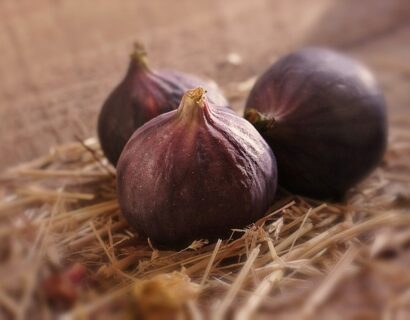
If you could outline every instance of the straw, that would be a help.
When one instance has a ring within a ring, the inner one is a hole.
[[[36,312],[49,314],[52,318],[71,319],[91,317],[102,310],[108,310],[120,301],[135,313],[136,304],[130,298],[130,293],[136,281],[145,281],[165,274],[184,273],[199,290],[199,297],[185,301],[184,314],[196,319],[222,319],[231,314],[238,319],[247,319],[257,315],[261,307],[282,299],[291,305],[294,298],[289,292],[320,277],[324,277],[319,286],[313,286],[306,301],[300,308],[300,316],[315,318],[323,306],[331,301],[330,297],[353,268],[370,268],[386,273],[390,268],[376,260],[387,243],[400,253],[407,240],[388,241],[375,235],[388,227],[392,234],[400,234],[401,230],[410,229],[410,218],[406,201],[409,177],[410,142],[406,133],[397,129],[392,137],[386,164],[350,193],[346,201],[338,203],[327,203],[279,192],[276,201],[265,216],[246,228],[235,230],[229,239],[221,239],[211,244],[204,239],[198,239],[185,249],[177,251],[157,249],[133,231],[122,216],[116,198],[114,169],[107,164],[95,138],[59,146],[40,158],[8,170],[0,178],[0,286],[0,308],[8,316],[22,319]],[[42,284],[52,273],[64,277],[73,264],[79,264],[87,269],[87,285],[74,284],[78,293],[75,303],[63,311],[47,300]],[[408,294],[403,293],[386,303],[386,314],[390,315],[405,304]]]

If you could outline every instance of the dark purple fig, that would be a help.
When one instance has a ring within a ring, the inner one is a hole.
[[[136,131],[125,146],[117,165],[117,187],[120,207],[126,219],[139,233],[148,237],[157,244],[174,247],[185,245],[196,239],[212,239],[230,234],[231,229],[245,226],[263,216],[273,201],[276,188],[277,174],[275,158],[269,146],[251,124],[225,107],[217,107],[206,99],[202,88],[197,88],[186,92],[178,109],[159,116],[150,121]]]
[[[170,70],[165,70],[155,71],[150,69],[147,64],[147,58],[145,50],[140,45],[136,44],[135,49],[131,57],[129,67],[125,77],[109,96],[104,103],[98,119],[98,134],[101,146],[104,153],[110,162],[115,166],[125,144],[136,129],[153,118],[163,113],[176,109],[185,91],[198,86],[204,87],[208,93],[209,100],[219,106],[227,106],[228,103],[224,97],[219,91],[215,84],[201,80],[193,76],[179,72]]]
[[[384,98],[371,73],[359,63],[341,54],[326,49],[309,48],[284,56],[260,77],[251,91],[246,104],[245,117],[252,122],[273,149],[278,162],[279,184],[292,192],[319,199],[340,199],[345,195],[346,191],[365,177],[379,164],[385,151],[387,138],[387,124]]]

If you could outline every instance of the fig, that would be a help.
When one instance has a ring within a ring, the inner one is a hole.
[[[251,124],[225,107],[218,107],[205,98],[204,88],[189,89],[184,95],[178,109],[161,115],[149,121],[134,133],[124,148],[117,165],[117,190],[120,207],[125,217],[138,233],[149,238],[158,245],[169,247],[178,247],[186,245],[196,239],[205,239],[212,240],[229,234],[231,229],[243,227],[264,215],[273,201],[276,189],[277,179],[276,160],[269,146]]]
[[[313,198],[335,200],[343,198],[348,190],[365,177],[379,164],[385,151],[387,138],[387,126],[385,102],[383,95],[370,71],[360,63],[340,53],[325,48],[306,48],[282,57],[259,78],[252,89],[246,103],[245,116],[259,131],[274,151],[277,159],[279,175],[279,184],[289,191]]]
[[[148,67],[146,50],[139,44],[135,44],[135,48],[131,56],[129,66],[125,77],[106,99],[99,115],[97,129],[100,142],[103,152],[110,162],[115,166],[124,146],[135,130],[149,120],[163,113],[176,109],[185,91],[194,87],[201,86],[207,90],[210,101],[219,106],[228,106],[227,101],[215,85],[184,73],[172,70],[152,70]]]

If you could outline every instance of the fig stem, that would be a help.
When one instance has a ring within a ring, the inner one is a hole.
[[[203,107],[204,105],[205,95],[206,91],[201,87],[197,87],[197,88],[186,91],[186,95],[194,101],[198,106]]]
[[[150,69],[148,67],[148,60],[147,53],[145,48],[141,43],[137,42],[135,42],[133,51],[130,56],[132,61],[136,63],[139,67],[146,69]]]
[[[251,108],[245,111],[245,115],[244,115],[247,120],[254,125],[257,130],[262,131],[271,128],[275,125],[276,122],[274,118],[269,118],[255,109]]]
[[[205,108],[205,95],[206,91],[201,87],[197,87],[197,88],[186,91],[184,95],[178,108],[178,113],[180,117],[184,119],[188,119],[192,120],[198,117],[199,114],[204,114],[199,110]]]

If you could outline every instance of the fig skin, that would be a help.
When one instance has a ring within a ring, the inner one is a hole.
[[[244,117],[251,121],[273,149],[278,162],[279,184],[290,191],[306,196],[319,199],[338,200],[342,199],[348,190],[369,174],[380,162],[386,149],[387,135],[387,121],[384,97],[371,73],[363,65],[352,59],[331,50],[319,48],[307,48],[283,57],[266,71],[256,82],[247,100]]]
[[[129,67],[124,79],[120,83],[107,98],[102,107],[98,120],[97,129],[100,142],[103,151],[105,155],[115,167],[119,157],[126,143],[137,128],[153,118],[163,113],[176,109],[185,91],[198,86],[204,87],[208,92],[209,99],[218,106],[228,106],[228,102],[215,85],[188,74],[172,70],[152,70],[148,67],[145,49],[141,45],[136,44],[135,49],[131,57]]]
[[[187,91],[178,109],[156,117],[138,129],[129,140],[118,162],[117,171],[117,189],[120,207],[126,219],[139,233],[150,238],[156,245],[177,248],[190,244],[194,239],[213,239],[230,235],[232,228],[243,227],[263,216],[273,201],[276,189],[277,179],[276,161],[271,149],[251,124],[225,107],[217,107],[206,99],[202,87]]]

